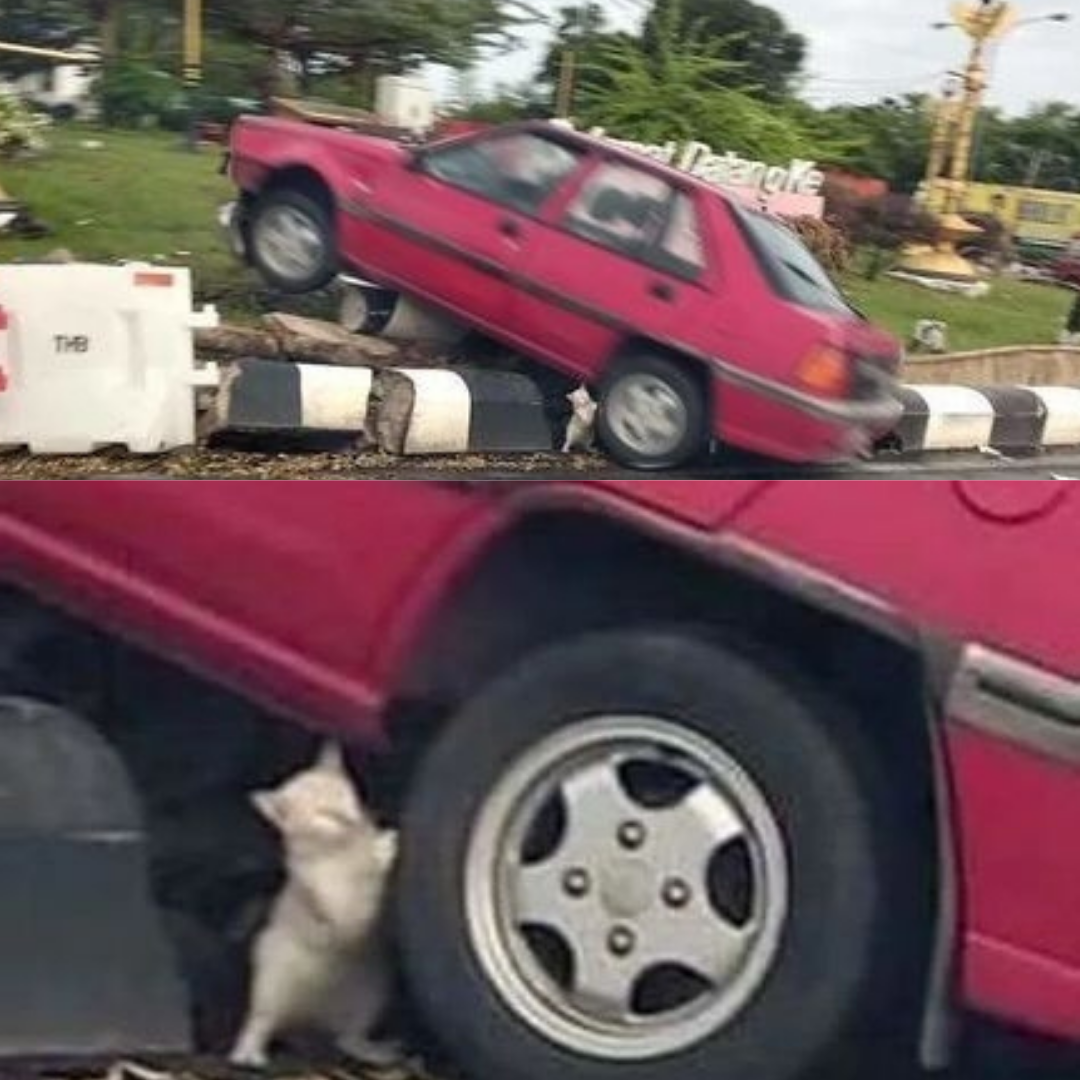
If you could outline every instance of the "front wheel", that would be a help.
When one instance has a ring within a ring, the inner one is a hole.
[[[708,396],[702,380],[683,364],[671,358],[646,353],[627,357],[619,361],[603,383],[598,416],[598,429],[603,445],[620,464],[634,469],[656,471],[673,469],[688,464],[703,454],[709,439]]]
[[[807,1070],[839,1041],[867,1002],[871,978],[890,950],[878,933],[885,902],[882,845],[875,826],[874,785],[840,735],[839,710],[808,704],[754,662],[690,636],[643,632],[599,635],[540,654],[483,692],[452,721],[420,771],[404,818],[400,932],[406,975],[427,1026],[468,1073],[540,1080],[786,1080]]]
[[[325,287],[336,277],[337,257],[332,214],[318,201],[300,191],[289,188],[271,189],[259,198],[252,209],[248,227],[249,248],[252,264],[268,284],[286,294],[303,294]]]

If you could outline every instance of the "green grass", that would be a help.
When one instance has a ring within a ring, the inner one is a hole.
[[[221,154],[209,150],[194,155],[183,148],[179,135],[104,131],[71,125],[50,132],[50,150],[36,161],[0,164],[0,183],[55,229],[54,236],[34,242],[0,238],[0,261],[44,254],[61,246],[71,249],[79,258],[108,260],[122,258],[180,263],[193,267],[199,297],[221,303],[224,312],[234,317],[246,317],[259,307],[253,297],[257,282],[230,255],[216,223],[216,207],[233,196],[229,181],[217,174]],[[949,324],[951,348],[963,350],[1005,345],[1054,342],[1071,302],[1071,294],[1052,287],[1015,282],[997,283],[991,296],[981,301],[945,296],[885,278],[872,282],[853,276],[845,283],[852,298],[870,317],[906,339],[919,318],[941,319]],[[102,149],[86,149],[86,140],[100,141]]]
[[[912,284],[884,278],[871,282],[853,276],[844,282],[847,293],[868,317],[905,339],[910,337],[918,319],[943,320],[949,327],[950,351],[966,351],[1013,345],[1055,344],[1073,300],[1073,293],[1053,286],[1008,280],[996,281],[989,296],[979,299],[939,294]]]
[[[218,174],[221,154],[207,149],[195,155],[182,148],[180,137],[172,134],[101,131],[80,125],[57,128],[49,133],[49,151],[33,161],[0,163],[0,184],[55,230],[52,236],[35,242],[0,237],[0,261],[43,255],[62,246],[87,260],[138,259],[192,266],[198,291],[202,298],[223,299],[245,288],[245,274],[229,253],[216,225],[216,208],[233,196],[230,182]],[[83,144],[90,140],[104,144],[98,149],[87,149]]]

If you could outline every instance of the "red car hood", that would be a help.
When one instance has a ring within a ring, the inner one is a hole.
[[[370,159],[389,164],[404,161],[408,155],[407,149],[390,138],[366,135],[275,117],[244,117],[234,126],[233,139],[234,150],[247,139],[261,143],[289,143],[295,140],[310,148],[315,144],[354,157],[360,154]]]

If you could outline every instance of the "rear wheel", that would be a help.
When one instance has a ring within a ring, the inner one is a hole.
[[[555,1080],[783,1080],[806,1071],[844,1036],[870,998],[873,979],[889,962],[889,946],[879,935],[886,868],[874,805],[875,784],[840,732],[850,732],[835,704],[810,704],[760,667],[732,652],[681,634],[629,633],[597,636],[538,655],[482,693],[449,725],[420,771],[404,819],[400,927],[406,974],[426,1023],[467,1072]]]
[[[620,360],[603,384],[598,419],[598,428],[603,445],[615,459],[627,467],[644,470],[668,470],[687,464],[703,454],[708,443],[709,427],[707,396],[701,380],[683,364],[668,357],[643,353]]]
[[[250,257],[255,268],[270,285],[288,294],[301,294],[324,288],[337,274],[337,255],[332,214],[321,202],[294,188],[279,188],[268,191],[254,204],[248,226]]]

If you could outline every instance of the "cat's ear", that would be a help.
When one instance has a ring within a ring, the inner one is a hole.
[[[314,767],[321,771],[344,774],[346,771],[343,753],[339,744],[328,740],[322,747]]]
[[[251,794],[250,801],[255,810],[268,822],[278,828],[282,828],[283,822],[282,808],[274,792],[270,791],[258,791]]]

